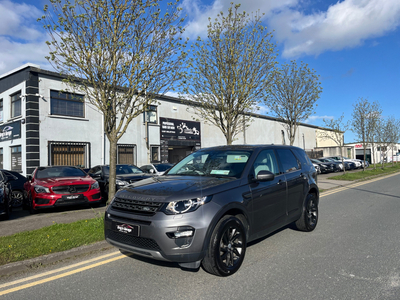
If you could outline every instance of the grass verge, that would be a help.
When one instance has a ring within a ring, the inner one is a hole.
[[[391,174],[392,173],[400,172],[400,164],[394,164],[394,166],[393,167],[391,163],[386,165],[385,165],[383,169],[382,169],[381,165],[377,165],[376,170],[375,170],[373,166],[371,166],[367,169],[365,171],[353,172],[346,172],[346,174],[330,177],[327,179],[340,180],[350,180],[348,181],[359,180],[369,179],[372,177]]]
[[[44,255],[67,250],[99,241],[104,240],[104,232],[103,217],[98,217],[93,219],[81,220],[73,223],[63,224],[56,224],[36,230],[18,233],[10,236],[0,237],[0,266],[9,263],[28,259]]]

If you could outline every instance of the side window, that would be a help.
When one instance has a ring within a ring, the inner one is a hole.
[[[263,170],[272,172],[273,174],[278,175],[280,174],[275,154],[273,150],[264,150],[259,153],[253,165],[253,169],[255,177],[257,177],[258,173]]]
[[[295,154],[300,161],[303,166],[307,166],[312,164],[310,159],[306,153],[306,152],[301,149],[294,149]]]
[[[290,149],[278,149],[277,152],[283,168],[284,173],[295,171],[300,169],[300,166],[299,162],[293,153]]]
[[[141,167],[141,170],[146,173],[150,173],[150,167],[148,165],[144,165],[146,166]]]

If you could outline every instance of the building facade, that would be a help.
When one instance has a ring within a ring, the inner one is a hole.
[[[57,73],[41,69],[37,65],[27,64],[0,76],[0,158],[1,168],[19,171],[24,175],[31,174],[36,167],[51,165],[72,165],[87,168],[101,164],[109,164],[109,144],[104,132],[102,114],[83,95],[67,92],[68,88],[62,81],[63,77]],[[201,120],[195,121],[199,117],[194,114],[193,109],[184,104],[180,99],[167,96],[160,96],[155,103],[141,116],[136,118],[131,122],[122,138],[118,141],[117,162],[133,164],[139,166],[152,162],[168,162],[175,163],[196,149],[226,144],[225,138],[218,128]],[[253,114],[250,126],[236,136],[235,144],[284,144],[289,142],[282,124],[277,118]],[[306,150],[315,150],[317,141],[316,131],[326,129],[302,123],[298,129],[295,145]]]

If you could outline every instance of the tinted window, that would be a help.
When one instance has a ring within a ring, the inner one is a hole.
[[[306,153],[306,152],[301,149],[297,148],[295,148],[293,149],[297,157],[300,161],[303,166],[306,166],[311,164],[311,163],[310,159]]]
[[[72,167],[49,167],[47,168],[38,168],[36,174],[36,178],[41,178],[60,177],[83,177],[87,176],[85,172],[80,169]]]
[[[264,150],[259,153],[253,165],[253,169],[255,177],[257,177],[258,173],[261,171],[269,171],[275,174],[275,175],[279,175],[279,170],[277,162],[274,151],[272,150]]]
[[[297,159],[291,150],[287,149],[278,149],[277,152],[280,160],[283,167],[283,171],[286,173],[300,169],[300,167],[299,163]]]
[[[142,174],[143,172],[143,171],[135,166],[131,165],[117,165],[116,168],[116,175],[131,174]],[[108,175],[109,173],[109,166],[105,166],[104,169],[104,173]]]

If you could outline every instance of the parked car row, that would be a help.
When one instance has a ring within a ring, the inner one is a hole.
[[[347,171],[356,169],[363,168],[364,164],[365,164],[366,169],[369,165],[368,161],[364,161],[357,159],[349,159],[343,156],[343,163],[340,156],[334,156],[330,157],[326,157],[315,159],[310,159],[314,165],[314,167],[317,166],[316,169],[319,174],[323,173],[339,172],[345,170]]]

